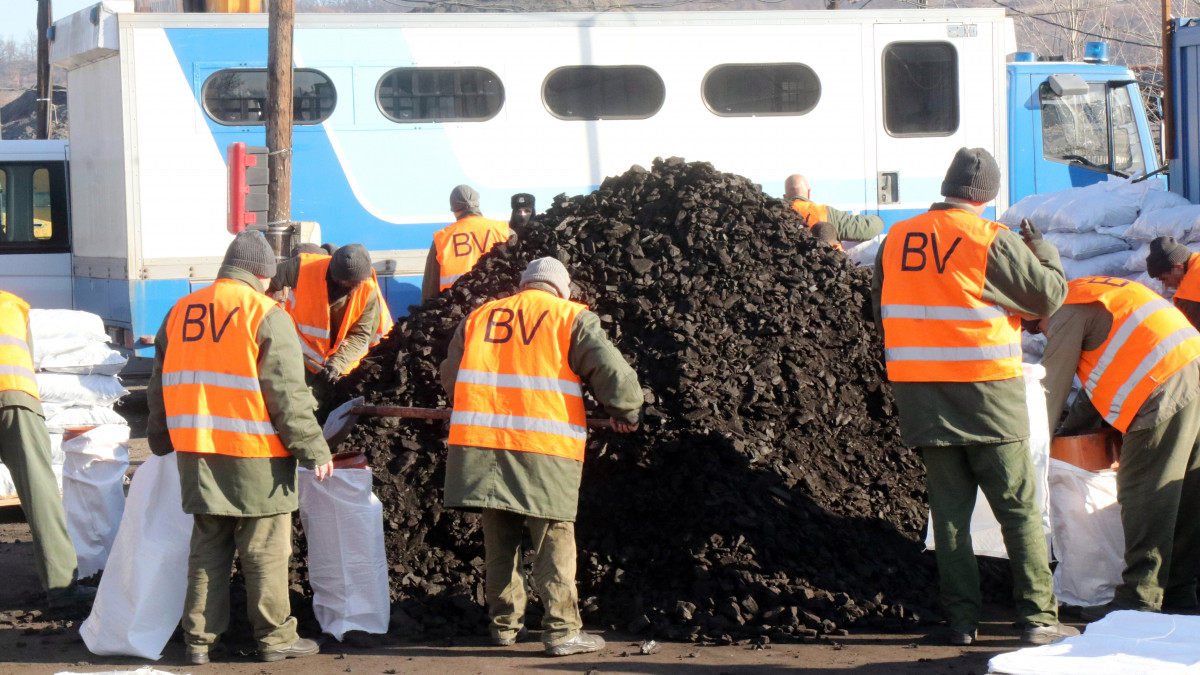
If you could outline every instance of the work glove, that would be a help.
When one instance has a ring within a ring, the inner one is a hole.
[[[319,376],[321,380],[331,386],[337,383],[337,381],[341,378],[341,374],[335,365],[327,365],[320,371]]]
[[[1023,218],[1020,223],[1020,233],[1022,238],[1029,247],[1033,250],[1035,241],[1041,241],[1043,238],[1042,233],[1038,227],[1028,218]]]

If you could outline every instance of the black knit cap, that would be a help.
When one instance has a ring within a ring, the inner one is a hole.
[[[942,196],[957,198],[979,203],[986,203],[996,198],[1000,185],[1000,172],[997,162],[989,152],[982,148],[960,148],[953,159],[941,187]]]
[[[828,243],[837,243],[839,240],[837,235],[837,231],[835,226],[828,222],[822,221],[814,224],[810,229],[811,233],[819,239]]]
[[[276,259],[273,250],[261,232],[257,231],[246,230],[237,234],[227,249],[222,265],[236,267],[261,278],[272,278],[276,272]]]
[[[535,199],[533,195],[528,193],[518,193],[511,196],[511,208],[514,209],[529,207],[532,211],[535,207]]]
[[[329,269],[329,274],[334,280],[346,282],[359,282],[369,277],[372,271],[370,255],[365,247],[360,244],[349,244],[339,248],[333,253]]]
[[[1187,247],[1180,243],[1173,237],[1166,236],[1156,238],[1150,242],[1150,251],[1146,258],[1147,272],[1151,277],[1157,278],[1169,272],[1174,264],[1186,264],[1192,253]]]
[[[320,245],[309,242],[297,244],[292,247],[291,256],[295,257],[301,254],[305,254],[326,255],[327,253]]]

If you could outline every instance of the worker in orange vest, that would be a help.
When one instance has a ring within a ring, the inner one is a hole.
[[[317,654],[319,645],[296,634],[297,620],[290,616],[288,573],[292,547],[291,512],[298,508],[296,464],[313,470],[318,481],[333,474],[332,457],[313,413],[314,403],[304,383],[300,344],[290,318],[264,292],[276,269],[274,252],[260,232],[245,231],[238,234],[228,248],[214,283],[179,300],[168,314],[155,338],[156,354],[147,393],[148,411],[147,436],[152,452],[161,456],[176,450],[183,510],[194,516],[182,628],[189,663],[207,664],[229,622],[229,589],[232,561],[236,550],[246,582],[247,607],[261,662]]]
[[[828,222],[834,226],[839,240],[863,241],[873,238],[882,232],[883,220],[876,215],[853,215],[832,207],[810,201],[811,190],[805,175],[794,174],[785,179],[785,188],[784,201],[791,206],[794,211],[802,217],[810,229],[818,222]]]
[[[1034,502],[1036,484],[1028,439],[1029,427],[1018,315],[1037,316],[1054,312],[1066,297],[1066,283],[1056,249],[1027,223],[1028,242],[998,223],[980,217],[988,203],[997,196],[1001,176],[996,160],[986,150],[961,148],[954,156],[941,187],[944,202],[933,204],[929,211],[894,225],[877,252],[872,294],[875,317],[882,333],[887,374],[893,386],[903,443],[919,449],[925,462],[942,604],[950,622],[941,639],[957,646],[975,643],[981,608],[979,577],[969,528],[978,490],[982,489],[1000,525],[1010,560],[1022,642],[1043,645],[1079,632],[1059,622],[1041,519]]]
[[[1200,334],[1172,304],[1141,284],[1119,278],[1087,277],[1071,281],[1065,305],[1037,326],[1047,337],[1043,360],[1050,426],[1059,420],[1075,376],[1084,384],[1059,432],[1068,436],[1102,425],[1101,419],[1124,434],[1117,483],[1125,545],[1123,578],[1109,604],[1084,609],[1084,619],[1095,620],[1115,609],[1151,611],[1197,609],[1196,578],[1200,567],[1200,405]]]
[[[1174,304],[1188,319],[1193,326],[1200,328],[1200,254],[1195,253],[1172,237],[1160,237],[1151,241],[1149,253],[1146,260],[1148,274],[1162,283],[1165,288],[1174,290]]]
[[[292,289],[284,307],[295,323],[300,339],[308,381],[319,399],[324,399],[333,383],[356,368],[371,347],[379,343],[393,327],[393,320],[380,290],[368,251],[360,244],[349,244],[336,249],[331,256],[303,253],[280,264],[268,289],[268,294],[286,286]]]
[[[32,535],[35,570],[50,607],[61,607],[95,598],[95,588],[77,586],[77,553],[68,534],[65,512],[51,463],[51,446],[34,371],[32,338],[29,326],[29,305],[16,295],[0,290],[0,460],[9,471]]]
[[[433,240],[428,256],[422,286],[422,302],[434,297],[441,291],[451,287],[456,280],[473,269],[479,259],[496,245],[517,240],[508,223],[485,218],[481,215],[478,192],[468,185],[457,185],[450,195],[450,207],[457,221],[434,233]]]
[[[522,532],[528,528],[536,551],[531,582],[543,599],[542,640],[546,653],[557,656],[599,651],[604,639],[583,632],[575,583],[576,559],[574,529],[587,433],[582,384],[586,380],[593,395],[611,417],[612,428],[620,434],[636,431],[643,397],[636,374],[605,335],[598,317],[583,305],[570,301],[570,276],[558,259],[542,258],[531,262],[523,273],[518,294],[481,305],[459,324],[441,367],[441,380],[453,403],[446,471],[445,506],[481,511],[486,553],[486,591],[492,642],[505,647],[524,638],[525,590],[521,559]]]

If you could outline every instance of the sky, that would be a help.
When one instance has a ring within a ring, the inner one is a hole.
[[[30,33],[36,31],[36,18],[37,0],[0,0],[0,38],[15,38],[22,39]],[[95,4],[99,0],[52,0],[52,19],[55,20]]]

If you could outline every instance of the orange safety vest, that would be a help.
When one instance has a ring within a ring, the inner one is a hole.
[[[508,223],[484,218],[480,216],[468,216],[436,232],[433,236],[437,260],[440,268],[439,291],[449,288],[461,276],[471,271],[481,257],[498,244],[506,242],[510,236],[510,229]]]
[[[792,201],[792,209],[805,219],[806,223],[810,228],[818,222],[824,222],[828,221],[828,211],[826,206],[802,199],[796,199]]]
[[[290,456],[273,427],[261,390],[257,365],[259,353],[256,335],[265,316],[276,304],[267,296],[240,282],[230,279],[218,279],[212,285],[184,297],[172,309],[166,324],[168,345],[162,366],[162,392],[167,424],[172,444],[177,451],[251,458]]]
[[[300,338],[305,367],[312,372],[319,372],[345,338],[349,330],[362,314],[370,297],[374,294],[379,304],[380,316],[379,323],[370,343],[372,347],[378,344],[394,325],[389,310],[380,291],[374,269],[370,277],[351,291],[346,310],[335,340],[331,340],[330,304],[326,279],[331,257],[317,254],[302,254],[297,283],[284,307],[295,323]],[[347,374],[357,368],[365,353],[353,361],[341,374]]]
[[[1093,405],[1112,426],[1125,433],[1141,407],[1156,387],[1200,355],[1200,334],[1171,303],[1141,284],[1119,278],[1101,277],[1086,277],[1069,282],[1065,304],[1101,303],[1112,316],[1112,325],[1106,340],[1095,350],[1083,351],[1076,372]]]
[[[27,341],[29,305],[16,295],[0,290],[0,391],[20,391],[40,400],[34,369],[31,349]]]
[[[1174,296],[1175,300],[1189,300],[1195,302],[1200,302],[1200,254],[1192,254],[1188,261],[1185,274]]]
[[[455,385],[449,444],[545,454],[583,462],[587,434],[586,419],[580,378],[569,368],[568,361],[572,326],[585,305],[565,300],[543,290],[527,289],[518,294],[482,305],[467,317],[464,333],[464,350]]]
[[[989,246],[1004,226],[960,209],[930,211],[892,226],[882,260],[884,277],[881,301],[886,365],[889,379],[895,382],[975,382],[1001,380],[1022,376],[1020,319],[999,305],[982,300]]]

